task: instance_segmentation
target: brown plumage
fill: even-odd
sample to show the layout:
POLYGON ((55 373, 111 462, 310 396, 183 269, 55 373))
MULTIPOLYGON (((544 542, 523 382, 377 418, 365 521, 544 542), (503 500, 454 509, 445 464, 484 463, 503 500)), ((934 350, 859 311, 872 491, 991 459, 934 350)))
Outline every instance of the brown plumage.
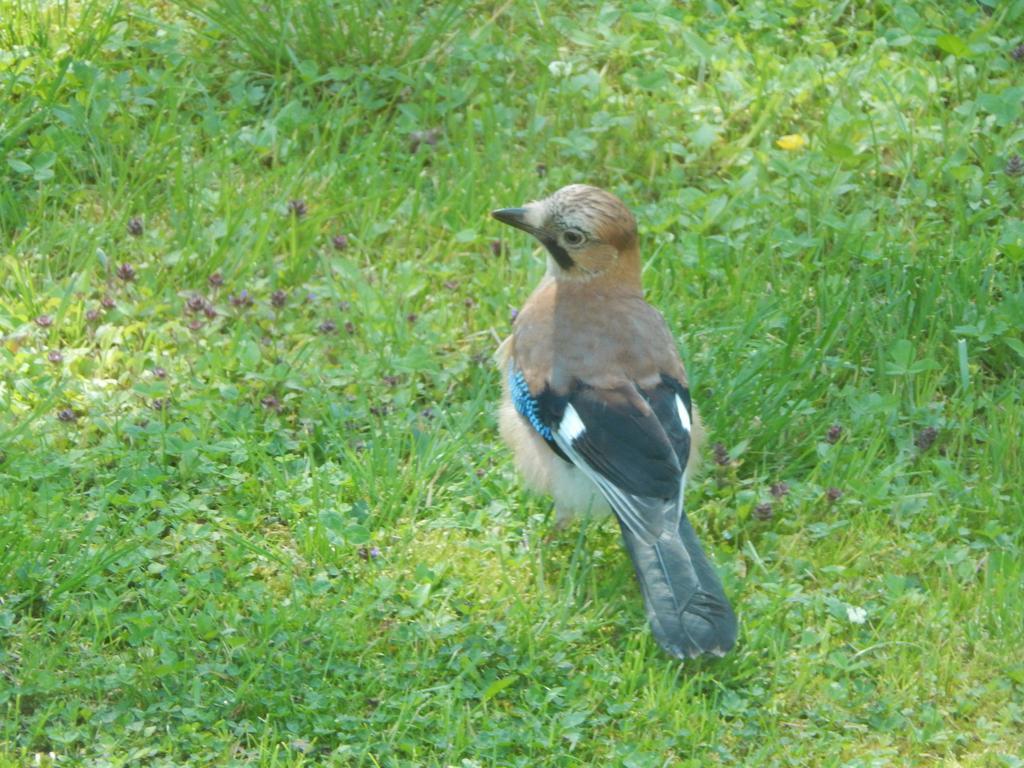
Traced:
POLYGON ((702 431, 696 410, 690 401, 685 370, 663 317, 643 299, 636 221, 618 198, 590 185, 570 185, 543 200, 518 208, 495 211, 494 218, 533 234, 549 251, 549 271, 518 314, 512 335, 500 346, 498 359, 506 378, 499 420, 502 436, 512 448, 527 485, 554 497, 560 525, 574 513, 614 510, 636 569, 655 636, 667 651, 681 657, 728 651, 735 639, 735 617, 682 509, 682 488, 695 463, 702 431))

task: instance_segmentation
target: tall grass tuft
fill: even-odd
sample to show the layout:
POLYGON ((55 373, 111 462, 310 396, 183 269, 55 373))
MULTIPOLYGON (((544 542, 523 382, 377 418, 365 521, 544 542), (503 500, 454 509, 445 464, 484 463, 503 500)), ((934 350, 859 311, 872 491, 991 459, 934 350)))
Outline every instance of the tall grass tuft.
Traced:
POLYGON ((314 0, 299 3, 283 0, 254 3, 243 0, 215 0, 209 3, 196 0, 175 0, 179 5, 208 22, 211 32, 220 36, 227 46, 243 53, 269 75, 296 69, 303 74, 339 68, 352 75, 369 70, 406 70, 414 66, 423 66, 443 55, 446 43, 468 25, 471 14, 459 3, 452 1, 433 3, 381 3, 370 0, 314 0))

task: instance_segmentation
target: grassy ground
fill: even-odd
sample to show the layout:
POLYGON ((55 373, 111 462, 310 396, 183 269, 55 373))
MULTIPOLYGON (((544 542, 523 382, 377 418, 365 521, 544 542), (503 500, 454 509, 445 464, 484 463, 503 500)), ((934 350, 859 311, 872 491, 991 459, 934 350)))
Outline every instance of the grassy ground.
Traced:
POLYGON ((1022 380, 1024 300, 1024 106, 1024 2, 745 0, 636 4, 290 2, 73 3, 0 1, 0 765, 705 766, 1024 766, 1024 482, 1022 380), (715 446, 687 501, 742 617, 739 648, 726 659, 677 664, 654 646, 614 524, 576 526, 552 537, 550 504, 520 490, 491 415, 500 383, 489 357, 544 265, 532 241, 487 219, 490 208, 518 204, 576 180, 611 187, 638 213, 650 296, 677 332, 715 446))

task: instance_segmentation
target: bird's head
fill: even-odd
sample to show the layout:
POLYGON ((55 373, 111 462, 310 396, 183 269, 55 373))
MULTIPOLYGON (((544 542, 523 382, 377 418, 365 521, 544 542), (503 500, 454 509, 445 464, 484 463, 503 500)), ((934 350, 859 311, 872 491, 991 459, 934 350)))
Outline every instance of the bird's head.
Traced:
POLYGON ((556 279, 587 280, 602 276, 615 276, 630 282, 639 280, 639 258, 637 252, 637 230, 635 218, 617 197, 597 187, 575 184, 561 188, 549 197, 517 208, 500 209, 492 212, 493 218, 531 234, 543 244, 550 255, 551 271, 556 279))

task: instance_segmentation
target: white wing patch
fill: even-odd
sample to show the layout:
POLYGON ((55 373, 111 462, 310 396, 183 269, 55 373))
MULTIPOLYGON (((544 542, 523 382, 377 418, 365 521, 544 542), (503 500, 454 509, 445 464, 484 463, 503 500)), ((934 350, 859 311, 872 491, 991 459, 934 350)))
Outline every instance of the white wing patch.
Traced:
POLYGON ((677 409, 683 429, 689 434, 691 431, 691 419, 684 403, 680 397, 677 394, 675 397, 677 409))
MULTIPOLYGON (((682 399, 677 394, 675 398, 677 409, 681 424, 685 432, 690 435, 692 428, 690 416, 682 399)), ((684 466, 681 478, 678 508, 678 512, 681 516, 684 506, 684 492, 687 481, 687 470, 689 465, 684 466)))
POLYGON ((566 408, 557 430, 559 434, 570 444, 577 438, 585 432, 585 426, 574 407, 570 404, 566 408))

